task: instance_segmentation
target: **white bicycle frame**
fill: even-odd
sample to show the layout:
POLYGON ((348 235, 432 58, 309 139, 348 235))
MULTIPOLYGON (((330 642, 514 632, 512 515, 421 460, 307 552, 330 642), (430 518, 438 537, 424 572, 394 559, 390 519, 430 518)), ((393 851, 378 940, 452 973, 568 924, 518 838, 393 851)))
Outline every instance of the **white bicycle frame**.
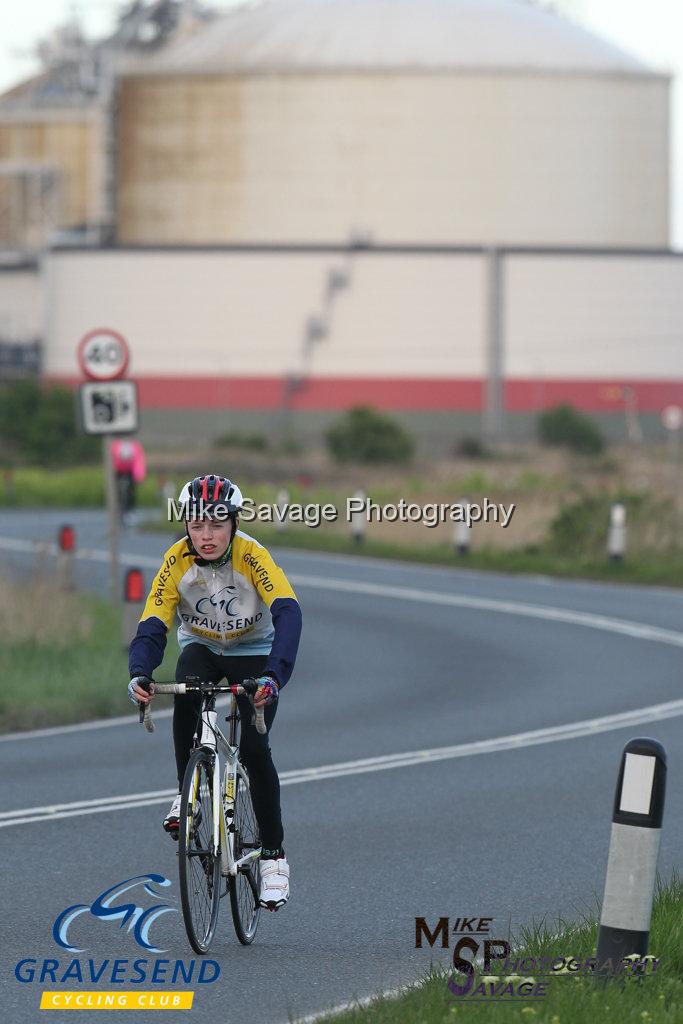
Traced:
MULTIPOLYGON (((217 725, 218 714, 216 710, 203 709, 200 746, 213 751, 213 786, 212 790, 213 810, 213 854, 220 848, 221 854, 221 873, 223 877, 236 876, 239 868, 260 857, 262 848, 255 849, 236 861, 234 853, 234 812, 237 783, 237 774, 242 771, 238 758, 238 748, 230 744, 217 725), (225 755, 224 787, 220 786, 220 764, 219 751, 225 755)), ((230 712, 233 717, 237 711, 236 697, 232 694, 230 712)))

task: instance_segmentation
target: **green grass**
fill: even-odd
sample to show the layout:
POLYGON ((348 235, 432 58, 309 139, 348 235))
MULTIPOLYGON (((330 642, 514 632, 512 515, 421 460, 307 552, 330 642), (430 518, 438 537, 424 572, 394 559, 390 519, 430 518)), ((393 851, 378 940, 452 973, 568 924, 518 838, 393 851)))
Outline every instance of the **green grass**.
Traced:
MULTIPOLYGON (((3 679, 0 691, 0 732, 30 729, 130 713, 133 723, 135 712, 128 699, 126 690, 128 681, 127 655, 122 642, 121 611, 105 601, 75 593, 55 591, 54 586, 40 583, 21 587, 2 579, 0 591, 0 657, 3 667, 3 679)), ((156 674, 159 679, 172 678, 178 651, 175 633, 170 634, 164 662, 156 674)))
MULTIPOLYGON (((639 980, 634 977, 610 980, 605 984, 597 983, 592 977, 566 973, 551 979, 545 996, 536 1001, 514 1004, 498 1001, 492 1004, 468 1002, 468 997, 453 996, 447 986, 452 974, 447 952, 443 951, 444 963, 438 964, 439 946, 427 951, 434 961, 420 984, 395 998, 376 997, 368 1006, 326 1018, 337 1024, 449 1024, 477 1022, 553 1024, 679 1024, 683 1019, 683 881, 675 871, 667 884, 658 878, 653 909, 649 950, 661 962, 656 971, 639 980)), ((598 927, 596 918, 586 916, 577 923, 568 923, 560 919, 552 929, 541 923, 522 930, 520 941, 514 943, 511 959, 569 956, 584 959, 595 955, 598 927)), ((477 970, 474 982, 475 987, 481 983, 482 971, 477 970)), ((532 972, 517 976, 543 981, 532 972)), ((461 984, 466 980, 463 974, 455 978, 461 984)))
MULTIPOLYGON (((105 486, 104 473, 101 466, 79 466, 65 469, 37 469, 25 468, 13 470, 10 476, 0 473, 0 507, 13 508, 40 507, 71 508, 103 508, 105 501, 105 486)), ((137 505, 144 506, 159 505, 160 501, 156 478, 150 477, 137 488, 137 505)))

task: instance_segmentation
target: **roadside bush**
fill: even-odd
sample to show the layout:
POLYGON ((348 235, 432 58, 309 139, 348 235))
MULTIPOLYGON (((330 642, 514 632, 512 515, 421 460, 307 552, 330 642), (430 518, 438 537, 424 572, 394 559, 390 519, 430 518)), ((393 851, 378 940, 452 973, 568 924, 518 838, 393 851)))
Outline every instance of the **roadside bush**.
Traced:
POLYGON ((540 414, 537 420, 537 430, 539 438, 543 443, 549 445, 567 447, 580 454, 598 454, 603 451, 605 444, 601 433, 593 421, 570 405, 564 403, 540 414))
POLYGON ((563 506, 552 521, 549 530, 549 546, 555 553, 579 557, 604 557, 606 546, 611 507, 616 502, 622 503, 626 509, 630 542, 642 532, 639 528, 642 520, 653 513, 651 505, 643 495, 630 493, 610 495, 603 493, 594 495, 584 495, 563 506))
POLYGON ((470 435, 465 435, 457 443, 455 449, 455 454, 464 458, 477 459, 487 458, 490 453, 482 440, 476 436, 470 435))
POLYGON ((370 407, 358 406, 351 409, 335 424, 326 432, 326 441, 331 454, 338 462, 387 463, 405 464, 411 459, 414 449, 413 440, 400 424, 390 417, 370 407))
POLYGON ((256 433, 251 434, 234 431, 229 431, 216 438, 214 443, 216 447, 232 447, 255 451, 266 451, 269 447, 268 439, 264 435, 256 433))
POLYGON ((99 457, 100 445, 97 438, 83 435, 77 425, 75 399, 71 391, 62 387, 41 388, 34 380, 21 380, 2 387, 0 391, 0 442, 3 464, 8 465, 23 463, 43 465, 71 465, 95 460, 99 457))

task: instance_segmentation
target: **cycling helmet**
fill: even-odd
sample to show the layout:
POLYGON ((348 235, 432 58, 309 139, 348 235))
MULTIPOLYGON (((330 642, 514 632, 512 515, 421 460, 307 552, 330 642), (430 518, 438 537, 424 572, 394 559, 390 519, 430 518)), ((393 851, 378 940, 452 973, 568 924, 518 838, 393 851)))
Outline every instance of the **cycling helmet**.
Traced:
POLYGON ((224 510, 230 518, 234 519, 242 507, 243 499, 240 489, 228 479, 218 475, 213 474, 196 477, 184 485, 179 496, 179 503, 183 508, 185 518, 193 518, 203 512, 209 515, 215 510, 224 510))
POLYGON ((212 474, 197 477, 185 484, 180 492, 179 503, 183 509, 188 550, 187 557, 195 557, 196 563, 201 565, 212 564, 215 568, 225 564, 231 557, 232 542, 237 528, 237 516, 242 507, 243 499, 239 488, 227 478, 212 474), (203 514, 211 518, 211 513, 220 511, 221 515, 216 515, 217 520, 227 518, 232 522, 232 530, 230 540, 226 550, 219 559, 215 559, 210 563, 201 558, 192 543, 187 524, 188 519, 196 518, 203 514))

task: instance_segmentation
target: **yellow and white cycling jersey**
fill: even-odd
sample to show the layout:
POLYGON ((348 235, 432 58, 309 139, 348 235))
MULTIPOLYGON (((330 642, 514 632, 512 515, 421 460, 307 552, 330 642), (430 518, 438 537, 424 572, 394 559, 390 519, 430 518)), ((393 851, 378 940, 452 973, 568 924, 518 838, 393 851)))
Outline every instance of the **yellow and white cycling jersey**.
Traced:
POLYGON ((232 655, 270 655, 266 666, 284 686, 293 667, 301 629, 301 615, 296 595, 283 571, 274 561, 268 550, 252 537, 238 530, 233 538, 231 557, 226 563, 217 567, 198 559, 190 551, 186 537, 169 548, 152 584, 130 652, 129 665, 132 675, 150 675, 162 660, 168 631, 178 617, 177 637, 181 648, 196 642, 204 644, 217 654, 232 655))

